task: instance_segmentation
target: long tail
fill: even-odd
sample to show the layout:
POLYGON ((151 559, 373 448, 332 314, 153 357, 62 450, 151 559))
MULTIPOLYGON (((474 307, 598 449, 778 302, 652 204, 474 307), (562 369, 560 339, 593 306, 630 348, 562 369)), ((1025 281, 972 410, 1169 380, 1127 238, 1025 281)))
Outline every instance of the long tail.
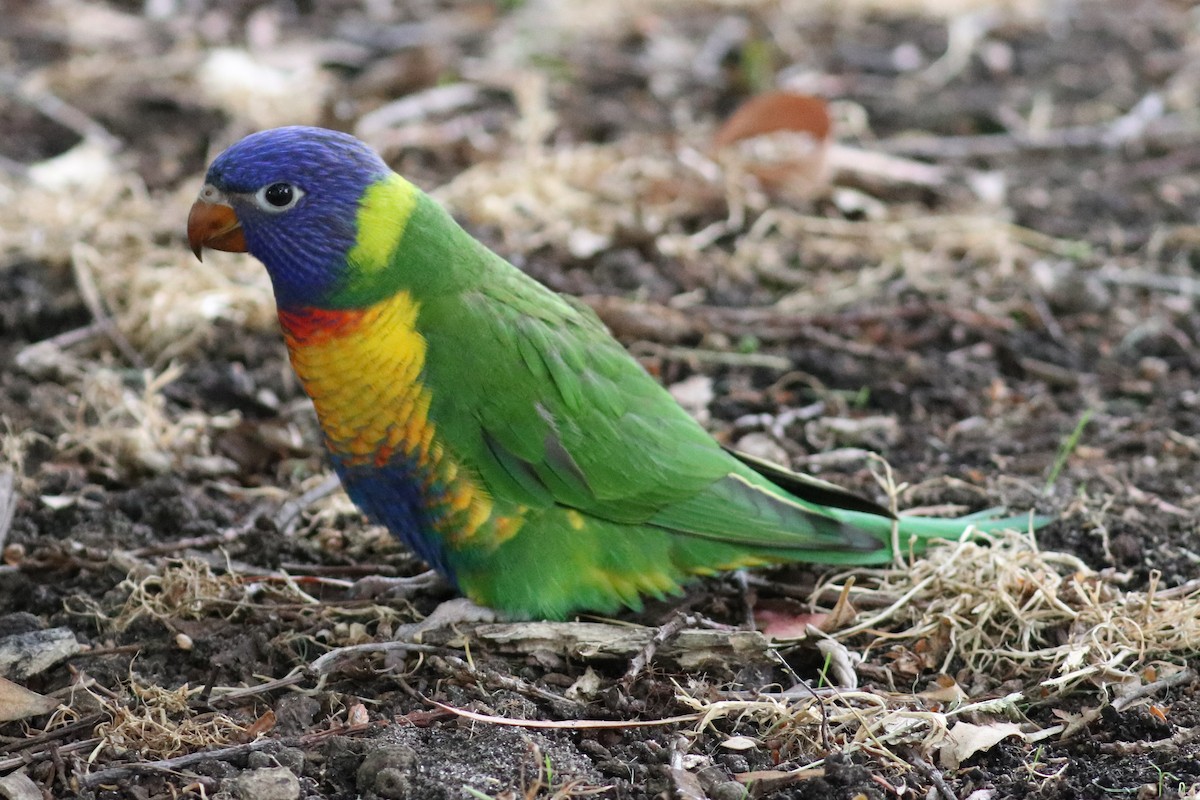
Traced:
POLYGON ((997 517, 997 509, 992 509, 957 518, 937 518, 913 516, 901 516, 895 519, 861 512, 829 509, 836 517, 846 523, 867 531, 881 539, 885 545, 881 549, 865 553, 828 553, 829 558, 821 558, 822 563, 871 565, 889 563, 892 559, 893 525, 897 527, 895 538, 902 554, 919 553, 933 540, 957 540, 974 532, 989 533, 1004 530, 1033 531, 1053 521, 1054 517, 1030 513, 997 517))
POLYGON ((902 553, 920 553, 932 540, 956 540, 972 531, 987 533, 1008 529, 1035 530, 1053 521, 1054 517, 1029 514, 999 516, 999 510, 991 509, 958 518, 937 518, 913 516, 893 517, 888 509, 839 487, 809 476, 794 472, 746 454, 730 450, 733 455, 757 473, 804 502, 820 506, 820 511, 848 525, 868 533, 881 543, 878 549, 864 551, 860 549, 806 551, 800 560, 826 564, 871 565, 888 563, 893 559, 892 543, 896 540, 902 553), (899 527, 893 535, 893 526, 899 527))

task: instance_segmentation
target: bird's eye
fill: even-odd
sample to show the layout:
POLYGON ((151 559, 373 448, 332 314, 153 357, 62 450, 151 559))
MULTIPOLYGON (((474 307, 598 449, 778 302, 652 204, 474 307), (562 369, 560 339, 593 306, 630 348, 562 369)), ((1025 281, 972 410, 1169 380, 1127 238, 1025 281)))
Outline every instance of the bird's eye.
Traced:
POLYGON ((286 182, 277 182, 264 187, 256 193, 255 198, 258 205, 263 210, 275 213, 285 211, 295 206, 304 193, 300 188, 286 182))

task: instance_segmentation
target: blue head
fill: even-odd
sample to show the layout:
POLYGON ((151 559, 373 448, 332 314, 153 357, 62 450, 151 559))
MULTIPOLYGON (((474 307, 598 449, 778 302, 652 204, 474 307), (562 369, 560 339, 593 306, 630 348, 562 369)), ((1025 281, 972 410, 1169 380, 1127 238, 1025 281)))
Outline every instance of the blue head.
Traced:
POLYGON ((247 136, 217 157, 210 166, 200 195, 189 216, 188 238, 198 257, 203 247, 249 253, 259 259, 268 270, 280 308, 318 305, 342 288, 347 276, 346 259, 357 240, 357 214, 365 189, 391 172, 383 160, 364 144, 348 134, 320 128, 294 126, 267 130, 247 136))

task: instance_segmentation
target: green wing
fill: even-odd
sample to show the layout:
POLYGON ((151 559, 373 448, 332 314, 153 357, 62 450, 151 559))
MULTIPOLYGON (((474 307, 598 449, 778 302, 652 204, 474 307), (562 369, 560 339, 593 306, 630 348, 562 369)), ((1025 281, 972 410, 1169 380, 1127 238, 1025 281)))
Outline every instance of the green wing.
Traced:
POLYGON ((754 548, 813 550, 873 550, 881 546, 878 538, 840 522, 817 505, 788 494, 722 449, 610 335, 590 310, 553 293, 481 247, 470 255, 479 258, 478 280, 463 290, 423 299, 418 326, 427 343, 425 380, 433 398, 430 413, 442 441, 460 461, 471 467, 496 499, 531 508, 566 507, 610 522, 654 526, 674 533, 754 548))

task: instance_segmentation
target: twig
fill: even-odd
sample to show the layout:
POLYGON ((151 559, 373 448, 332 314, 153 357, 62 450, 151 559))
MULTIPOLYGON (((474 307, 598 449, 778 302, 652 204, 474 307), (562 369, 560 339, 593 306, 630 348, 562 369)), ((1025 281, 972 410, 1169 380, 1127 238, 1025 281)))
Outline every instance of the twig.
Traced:
POLYGON ((506 675, 454 656, 444 656, 440 659, 451 673, 470 682, 480 681, 490 686, 541 699, 560 706, 581 708, 582 704, 545 689, 539 687, 513 675, 506 675))
POLYGON ((455 83, 427 89, 385 104, 361 117, 355 127, 355 134, 362 138, 369 138, 387 129, 397 127, 430 116, 459 110, 476 102, 482 94, 481 86, 469 83, 455 83))
POLYGON ((622 679, 623 683, 627 685, 631 684, 649 664, 660 646, 675 637, 686 627, 695 626, 700 621, 693 615, 677 612, 656 630, 654 634, 638 654, 632 659, 622 679))
POLYGON ((139 559, 154 556, 169 554, 177 554, 185 550, 193 549, 200 550, 216 547, 238 540, 247 533, 256 529, 255 521, 250 521, 234 527, 228 528, 217 533, 171 541, 127 551, 129 555, 139 559))
POLYGON ((0 760, 0 772, 21 767, 37 761, 41 761, 52 758, 54 752, 62 754, 90 750, 96 747, 102 740, 96 737, 59 745, 52 742, 48 743, 41 749, 34 751, 21 751, 15 756, 0 760))
POLYGON ((14 515, 17 501, 15 475, 11 470, 2 469, 0 473, 0 551, 4 547, 14 515))
POLYGON ((640 727, 656 727, 695 722, 701 719, 702 714, 696 713, 652 720, 597 720, 581 719, 560 721, 548 720, 525 720, 487 715, 455 707, 432 700, 427 700, 430 704, 450 713, 475 721, 506 726, 539 729, 581 730, 604 729, 622 729, 640 727))
POLYGON ((319 500, 335 492, 341 485, 340 480, 335 473, 329 473, 319 485, 284 503, 272 518, 277 530, 285 534, 289 532, 302 512, 319 500))
POLYGON ((298 684, 308 680, 310 676, 302 667, 283 677, 275 679, 253 686, 236 688, 218 694, 214 694, 218 689, 209 690, 210 697, 203 705, 214 708, 229 703, 239 702, 246 697, 252 697, 298 684))
POLYGON ((0 76, 0 90, 35 109, 44 116, 70 130, 86 140, 99 144, 110 154, 118 152, 122 147, 122 141, 96 120, 77 107, 68 103, 44 88, 33 88, 26 82, 22 82, 12 75, 0 76))
POLYGON ((1185 747, 1200 738, 1200 725, 1184 728, 1167 738, 1148 741, 1118 742, 1103 742, 1096 745, 1098 750, 1102 753, 1124 756, 1141 755, 1156 751, 1180 752, 1191 749, 1185 747))
POLYGON ((120 330, 106 310, 101 294, 93 278, 90 263, 90 255, 94 252, 78 243, 72 248, 71 259, 72 269, 82 300, 94 319, 129 364, 139 369, 146 369, 146 364, 140 353, 136 350, 120 330))
POLYGON ((1173 587, 1156 591, 1156 597, 1160 600, 1185 596, 1200 590, 1200 578, 1195 578, 1173 587))
POLYGON ((1046 298, 1039 292, 1033 290, 1028 297, 1045 329, 1052 339, 1061 345, 1067 346, 1067 337, 1060 324, 1050 308, 1046 298))
POLYGON ((793 365, 791 360, 784 357, 760 353, 743 353, 683 347, 668 347, 651 342, 643 341, 634 346, 633 350, 657 357, 708 364, 770 369, 778 371, 790 370, 793 365))
POLYGON ((334 672, 336 668, 340 666, 342 661, 351 659, 363 654, 369 654, 393 652, 418 652, 443 654, 449 652, 444 648, 435 646, 399 641, 390 641, 347 646, 334 649, 313 661, 308 668, 309 672, 318 676, 324 676, 334 672))
POLYGON ((107 719, 106 715, 99 713, 93 713, 57 728, 25 739, 18 739, 8 744, 0 746, 0 754, 9 753, 26 753, 32 748, 46 743, 55 742, 79 731, 86 730, 107 719))
MULTIPOLYGON (((81 787, 87 788, 127 779, 136 773, 148 771, 176 771, 208 760, 230 761, 248 755, 253 752, 274 747, 285 748, 310 746, 335 736, 342 736, 365 733, 372 726, 366 725, 344 725, 296 737, 287 737, 275 739, 261 738, 248 743, 210 750, 203 750, 163 760, 130 763, 79 777, 81 787)), ((93 745, 99 740, 91 740, 93 745)))
POLYGON ((1138 687, 1119 697, 1111 703, 1115 711, 1122 711, 1138 700, 1157 693, 1165 689, 1172 688, 1196 680, 1197 672, 1189 667, 1164 678, 1138 687))
POLYGON ((938 575, 934 574, 928 576, 913 586, 891 605, 878 614, 853 626, 836 632, 833 636, 839 640, 870 629, 891 617, 907 604, 912 598, 916 596, 937 579, 938 575))
POLYGON ((176 771, 204 761, 229 761, 266 748, 295 746, 301 743, 301 739, 273 739, 263 738, 252 742, 211 750, 204 750, 157 761, 136 762, 80 776, 79 780, 81 787, 86 788, 126 780, 138 773, 150 771, 176 771))
POLYGON ((944 777, 941 771, 931 765, 918 755, 912 754, 910 763, 929 779, 944 800, 957 800, 957 797, 953 791, 946 782, 944 777))
POLYGON ((106 330, 104 324, 97 320, 87 325, 60 333, 54 336, 28 345, 21 350, 16 357, 16 361, 20 361, 23 354, 28 350, 35 347, 50 345, 60 349, 65 349, 103 334, 106 330))
POLYGON ((1135 270, 1119 270, 1112 268, 1106 268, 1096 272, 1096 277, 1103 282, 1116 285, 1166 292, 1192 298, 1200 297, 1200 280, 1189 276, 1164 275, 1135 270))
MULTIPOLYGON (((820 730, 821 743, 823 751, 827 754, 833 752, 829 735, 828 709, 820 693, 800 677, 792 668, 777 649, 772 647, 767 652, 776 659, 783 670, 793 682, 794 687, 781 694, 789 694, 793 693, 797 696, 801 693, 796 690, 801 688, 809 695, 815 699, 819 706, 821 719, 820 730)), ((828 687, 830 694, 837 694, 837 687, 828 687)))
POLYGON ((1096 149, 1113 149, 1132 142, 1159 148, 1168 148, 1200 140, 1200 122, 1194 114, 1181 112, 1143 121, 1140 126, 1124 125, 1129 115, 1103 124, 1074 126, 1035 132, 1017 132, 1002 134, 967 136, 925 136, 899 137, 878 143, 875 147, 886 152, 939 160, 1004 156, 1033 151, 1096 149))

